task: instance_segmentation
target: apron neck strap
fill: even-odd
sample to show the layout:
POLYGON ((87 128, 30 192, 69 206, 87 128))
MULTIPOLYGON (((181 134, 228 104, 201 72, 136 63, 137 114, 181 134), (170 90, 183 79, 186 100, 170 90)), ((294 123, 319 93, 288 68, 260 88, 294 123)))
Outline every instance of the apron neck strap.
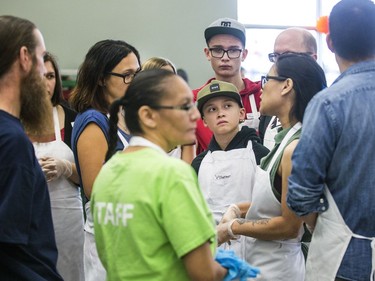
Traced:
POLYGON ((254 115, 254 116, 258 114, 258 110, 256 104, 255 98, 253 94, 251 94, 250 96, 249 94, 249 99, 250 105, 252 112, 254 115))
POLYGON ((54 106, 53 109, 53 114, 54 126, 55 134, 55 138, 57 141, 61 141, 62 140, 61 136, 59 120, 58 115, 57 106, 54 106))
POLYGON ((276 160, 283 150, 291 137, 299 130, 302 126, 301 122, 298 122, 291 128, 290 129, 283 139, 274 155, 271 160, 267 168, 267 172, 270 172, 276 160))

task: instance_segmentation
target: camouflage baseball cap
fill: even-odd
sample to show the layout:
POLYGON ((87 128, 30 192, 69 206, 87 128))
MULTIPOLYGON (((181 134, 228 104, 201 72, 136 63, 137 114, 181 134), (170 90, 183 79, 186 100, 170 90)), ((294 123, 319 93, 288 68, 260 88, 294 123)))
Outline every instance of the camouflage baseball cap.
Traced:
POLYGON ((197 105, 198 109, 202 115, 203 106, 209 99, 222 96, 231 98, 235 100, 241 108, 243 107, 242 100, 237 88, 232 84, 230 83, 217 80, 213 80, 205 86, 198 92, 197 99, 197 105))

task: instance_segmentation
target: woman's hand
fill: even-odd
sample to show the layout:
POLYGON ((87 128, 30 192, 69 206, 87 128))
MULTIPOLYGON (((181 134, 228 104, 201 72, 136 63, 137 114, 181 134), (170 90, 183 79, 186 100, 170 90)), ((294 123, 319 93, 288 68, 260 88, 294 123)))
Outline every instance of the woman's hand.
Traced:
POLYGON ((42 157, 38 159, 38 161, 46 178, 47 182, 53 181, 54 180, 62 176, 69 178, 72 174, 72 163, 66 160, 52 157, 42 157))
POLYGON ((226 211, 223 216, 220 222, 221 223, 225 223, 230 221, 236 218, 240 218, 241 216, 241 212, 239 208, 236 204, 231 204, 226 211))
POLYGON ((216 227, 217 233, 218 244, 219 246, 223 243, 227 242, 231 240, 235 240, 239 238, 239 236, 235 236, 233 233, 231 228, 233 223, 237 220, 236 219, 232 219, 231 221, 223 223, 221 223, 216 227))

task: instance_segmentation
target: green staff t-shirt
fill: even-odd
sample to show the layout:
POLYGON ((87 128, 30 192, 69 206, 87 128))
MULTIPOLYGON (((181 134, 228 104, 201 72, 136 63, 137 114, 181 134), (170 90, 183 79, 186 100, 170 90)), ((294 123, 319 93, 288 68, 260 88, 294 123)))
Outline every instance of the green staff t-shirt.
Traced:
POLYGON ((189 280, 181 257, 208 241, 211 241, 211 248, 213 255, 216 247, 216 234, 212 215, 208 208, 199 188, 195 172, 189 165, 180 160, 169 156, 151 148, 146 148, 135 152, 115 154, 103 167, 95 181, 91 198, 91 206, 93 211, 95 235, 98 253, 103 264, 107 271, 107 280, 189 280))

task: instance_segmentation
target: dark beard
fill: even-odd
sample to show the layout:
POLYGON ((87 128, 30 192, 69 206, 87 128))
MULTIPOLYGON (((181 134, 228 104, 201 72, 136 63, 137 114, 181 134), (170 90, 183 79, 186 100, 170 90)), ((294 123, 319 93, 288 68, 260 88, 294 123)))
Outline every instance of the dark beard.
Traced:
POLYGON ((46 86, 42 78, 34 66, 29 75, 21 81, 21 104, 20 119, 25 129, 26 133, 30 136, 45 136, 54 133, 52 111, 52 105, 47 90, 46 86))

